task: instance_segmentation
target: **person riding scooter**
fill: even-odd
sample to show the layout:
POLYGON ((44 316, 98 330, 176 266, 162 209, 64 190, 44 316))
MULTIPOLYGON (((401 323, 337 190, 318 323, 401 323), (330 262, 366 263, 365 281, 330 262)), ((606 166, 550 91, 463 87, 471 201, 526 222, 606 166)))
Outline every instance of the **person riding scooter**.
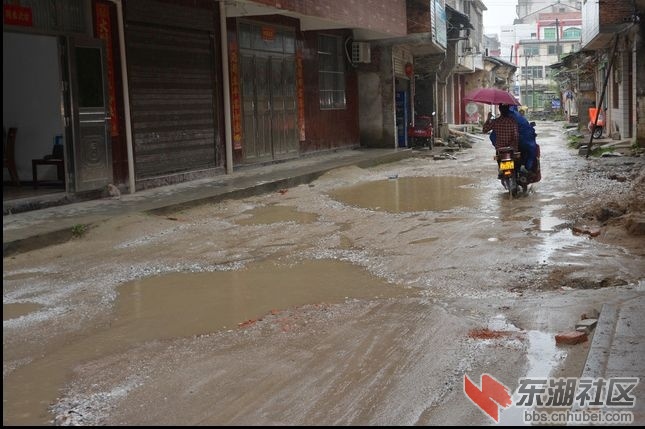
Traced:
MULTIPOLYGON (((518 112, 517 106, 514 106, 500 105, 500 113, 503 106, 505 110, 508 108, 508 115, 514 119, 518 126, 519 138, 519 149, 521 156, 521 161, 520 174, 525 177, 527 183, 539 182, 541 178, 539 162, 539 146, 536 141, 536 133, 534 127, 535 123, 529 123, 525 116, 518 112)), ((492 143, 496 148, 496 134, 494 130, 489 136, 492 143)))
POLYGON ((521 165, 520 172, 529 176, 529 183, 533 182, 537 173, 537 168, 538 146, 536 140, 537 135, 535 131, 534 126, 529 123, 525 116, 520 113, 516 106, 510 106, 510 113, 517 123, 519 128, 519 147, 521 155, 521 165))

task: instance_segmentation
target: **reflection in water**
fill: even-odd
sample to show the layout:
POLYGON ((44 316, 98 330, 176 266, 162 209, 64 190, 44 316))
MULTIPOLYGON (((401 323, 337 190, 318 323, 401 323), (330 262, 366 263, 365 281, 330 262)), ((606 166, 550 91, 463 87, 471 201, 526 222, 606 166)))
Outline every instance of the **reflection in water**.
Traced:
POLYGON ((476 189, 464 187, 475 182, 471 179, 460 177, 404 177, 396 179, 361 183, 353 186, 337 189, 330 193, 332 197, 347 204, 370 209, 390 212, 439 211, 447 210, 458 207, 473 207, 477 205, 479 196, 476 189))
MULTIPOLYGON (((528 344, 527 352, 528 366, 521 378, 537 378, 544 379, 550 376, 553 370, 566 356, 566 352, 557 348, 555 343, 555 339, 553 335, 541 331, 531 330, 526 333, 528 344)), ((530 412, 533 408, 512 405, 510 408, 500 410, 500 419, 499 424, 505 426, 510 425, 515 426, 524 425, 524 412, 530 412)), ((517 404, 520 400, 522 395, 518 395, 517 390, 513 395, 513 404, 517 404)), ((518 386, 508 386, 512 389, 518 386)))

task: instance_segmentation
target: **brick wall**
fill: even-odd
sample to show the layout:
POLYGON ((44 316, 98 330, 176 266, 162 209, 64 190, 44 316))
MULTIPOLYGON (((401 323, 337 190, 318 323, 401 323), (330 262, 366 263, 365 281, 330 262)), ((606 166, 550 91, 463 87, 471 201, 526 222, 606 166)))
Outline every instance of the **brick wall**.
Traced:
POLYGON ((600 2, 600 26, 611 25, 625 24, 624 19, 631 15, 633 11, 633 6, 631 1, 620 0, 608 2, 608 1, 600 2))
POLYGON ((308 16, 322 18, 341 23, 348 28, 359 28, 375 30, 387 33, 393 36, 402 36, 406 34, 406 0, 252 0, 256 3, 302 14, 308 16))
POLYGON ((407 3, 407 30, 408 34, 419 33, 429 33, 431 30, 430 1, 410 0, 407 3))

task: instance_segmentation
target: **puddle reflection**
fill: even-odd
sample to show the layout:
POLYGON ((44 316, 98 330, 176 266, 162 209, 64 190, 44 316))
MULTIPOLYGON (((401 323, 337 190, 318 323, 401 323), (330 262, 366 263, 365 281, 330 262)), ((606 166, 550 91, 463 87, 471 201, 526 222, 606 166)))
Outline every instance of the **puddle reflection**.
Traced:
POLYGON ((361 183, 353 186, 337 189, 330 194, 333 198, 349 205, 370 209, 395 213, 421 211, 442 211, 460 207, 477 207, 479 203, 480 191, 466 186, 476 182, 465 177, 404 177, 394 179, 361 183))

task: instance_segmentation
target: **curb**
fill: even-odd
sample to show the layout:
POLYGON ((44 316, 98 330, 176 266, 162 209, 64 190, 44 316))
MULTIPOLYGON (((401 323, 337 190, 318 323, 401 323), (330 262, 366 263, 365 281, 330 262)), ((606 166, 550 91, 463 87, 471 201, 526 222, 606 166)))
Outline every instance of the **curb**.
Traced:
POLYGON ((584 378, 599 378, 604 377, 609 359, 610 351, 615 335, 619 312, 617 306, 609 304, 603 304, 587 357, 581 377, 584 378))

